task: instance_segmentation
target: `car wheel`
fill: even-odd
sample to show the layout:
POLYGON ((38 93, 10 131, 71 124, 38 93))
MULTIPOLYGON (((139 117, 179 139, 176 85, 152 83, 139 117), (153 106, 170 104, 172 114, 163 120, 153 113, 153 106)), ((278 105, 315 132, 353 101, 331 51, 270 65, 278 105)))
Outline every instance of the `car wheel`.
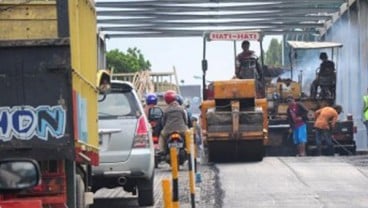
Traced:
POLYGON ((138 182, 138 202, 139 206, 152 206, 154 203, 154 175, 152 175, 151 179, 143 179, 139 181, 138 182))

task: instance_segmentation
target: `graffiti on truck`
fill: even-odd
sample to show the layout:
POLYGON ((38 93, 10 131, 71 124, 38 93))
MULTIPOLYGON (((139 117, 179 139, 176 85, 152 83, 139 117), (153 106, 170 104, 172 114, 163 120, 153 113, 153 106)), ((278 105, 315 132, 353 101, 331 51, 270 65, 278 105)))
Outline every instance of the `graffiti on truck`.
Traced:
POLYGON ((38 138, 45 141, 50 137, 57 138, 57 139, 61 138, 65 135, 66 121, 66 111, 61 105, 53 106, 42 105, 35 108, 31 106, 0 107, 0 141, 10 141, 13 137, 22 140, 29 140, 34 137, 38 138))

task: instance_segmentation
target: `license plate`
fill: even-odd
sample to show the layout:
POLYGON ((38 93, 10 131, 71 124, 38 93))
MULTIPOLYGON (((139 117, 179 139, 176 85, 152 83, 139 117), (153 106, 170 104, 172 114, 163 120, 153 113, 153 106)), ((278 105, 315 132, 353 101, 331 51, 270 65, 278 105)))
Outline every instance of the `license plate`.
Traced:
POLYGON ((171 142, 173 143, 169 143, 168 146, 170 148, 182 148, 183 147, 183 143, 175 142, 171 142))

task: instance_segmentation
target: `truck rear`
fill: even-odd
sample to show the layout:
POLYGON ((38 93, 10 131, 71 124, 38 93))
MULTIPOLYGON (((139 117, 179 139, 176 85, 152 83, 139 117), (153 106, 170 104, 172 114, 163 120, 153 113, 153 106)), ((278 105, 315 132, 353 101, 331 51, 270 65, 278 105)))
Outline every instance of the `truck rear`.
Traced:
POLYGON ((54 207, 85 207, 93 201, 93 193, 87 191, 91 181, 91 165, 98 165, 97 100, 96 76, 97 68, 96 19, 93 1, 76 0, 64 1, 0 1, 0 87, 4 90, 0 91, 0 158, 10 158, 19 157, 36 159, 39 163, 42 175, 42 183, 31 190, 16 194, 0 196, 0 200, 14 200, 18 198, 41 201, 43 206, 54 207))

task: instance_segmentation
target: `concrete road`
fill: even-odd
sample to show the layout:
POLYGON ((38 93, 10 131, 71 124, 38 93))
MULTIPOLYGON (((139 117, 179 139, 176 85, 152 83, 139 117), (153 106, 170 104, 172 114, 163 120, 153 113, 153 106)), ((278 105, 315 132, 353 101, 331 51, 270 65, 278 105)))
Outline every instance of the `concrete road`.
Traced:
POLYGON ((248 207, 253 208, 261 207, 267 208, 318 208, 324 207, 337 208, 350 208, 368 207, 368 171, 352 165, 342 157, 267 157, 261 162, 254 163, 220 164, 216 165, 219 171, 219 178, 223 199, 221 207, 244 208, 248 207))

